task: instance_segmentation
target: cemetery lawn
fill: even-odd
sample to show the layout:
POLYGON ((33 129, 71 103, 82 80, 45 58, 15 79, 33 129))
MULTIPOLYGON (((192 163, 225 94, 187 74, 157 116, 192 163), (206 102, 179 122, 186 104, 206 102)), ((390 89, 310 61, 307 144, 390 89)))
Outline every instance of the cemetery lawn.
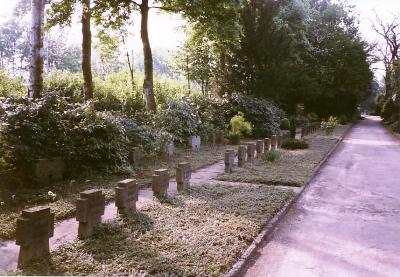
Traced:
POLYGON ((33 275, 100 275, 104 276, 117 275, 143 276, 147 274, 162 276, 219 276, 228 271, 258 234, 265 225, 283 206, 293 195, 292 190, 260 185, 227 185, 218 184, 195 187, 187 192, 169 199, 162 203, 155 202, 139 209, 138 214, 131 218, 117 218, 99 227, 93 237, 85 241, 77 241, 62 245, 52 253, 50 261, 37 261, 23 271, 16 272, 12 274, 33 275))
MULTIPOLYGON (((11 239, 15 237, 15 229, 16 219, 20 214, 23 209, 40 205, 49 205, 51 209, 55 214, 56 221, 69 218, 75 216, 75 204, 80 192, 89 189, 101 189, 105 192, 107 202, 113 201, 114 195, 114 188, 117 182, 125 178, 133 178, 137 179, 140 186, 150 186, 153 170, 163 168, 168 168, 171 177, 175 176, 175 168, 178 163, 186 160, 186 151, 181 149, 176 149, 176 155, 173 159, 148 157, 143 159, 142 166, 135 168, 134 175, 104 176, 92 176, 91 178, 61 182, 39 189, 14 189, 10 191, 0 186, 0 239, 11 239), (49 190, 53 192, 58 196, 53 202, 48 195, 49 190)), ((223 159, 224 151, 230 146, 218 146, 214 148, 207 146, 202 146, 201 150, 197 151, 193 151, 190 161, 194 170, 213 164, 223 159)))
POLYGON ((299 150, 292 150, 278 149, 279 157, 275 162, 269 162, 258 159, 254 160, 253 163, 245 163, 245 166, 241 168, 235 167, 232 174, 222 173, 216 177, 217 180, 224 181, 247 183, 254 183, 270 185, 280 185, 302 187, 308 180, 316 167, 332 148, 349 127, 349 125, 346 125, 337 127, 331 136, 326 136, 321 130, 305 139, 309 145, 309 149, 299 150))

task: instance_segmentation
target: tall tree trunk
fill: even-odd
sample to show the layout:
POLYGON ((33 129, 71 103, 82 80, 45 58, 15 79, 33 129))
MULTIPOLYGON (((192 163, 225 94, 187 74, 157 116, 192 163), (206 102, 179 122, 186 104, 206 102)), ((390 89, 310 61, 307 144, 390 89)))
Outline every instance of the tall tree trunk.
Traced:
POLYGON ((90 0, 82 0, 82 17, 81 21, 82 25, 82 69, 84 82, 84 86, 83 88, 85 100, 93 99, 93 85, 91 65, 91 48, 92 44, 91 31, 91 24, 90 26, 91 19, 90 0))
POLYGON ((43 84, 43 55, 44 51, 43 46, 44 22, 44 16, 45 0, 31 0, 31 22, 30 45, 30 75, 28 89, 28 96, 31 98, 39 98, 42 96, 43 84))
POLYGON ((145 98, 146 105, 146 109, 149 111, 156 112, 157 106, 156 108, 156 103, 154 95, 153 82, 153 60, 151 48, 148 33, 148 17, 149 11, 148 0, 143 0, 140 7, 141 13, 141 37, 143 46, 144 60, 144 79, 143 90, 145 98))

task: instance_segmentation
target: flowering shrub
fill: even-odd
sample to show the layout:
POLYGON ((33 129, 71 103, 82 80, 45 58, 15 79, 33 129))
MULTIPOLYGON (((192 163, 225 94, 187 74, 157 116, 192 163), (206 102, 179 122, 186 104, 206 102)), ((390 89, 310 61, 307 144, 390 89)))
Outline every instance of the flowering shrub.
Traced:
POLYGON ((336 127, 338 126, 339 122, 339 121, 336 117, 330 116, 328 120, 329 121, 322 121, 321 126, 322 129, 325 130, 326 135, 331 135, 336 127))

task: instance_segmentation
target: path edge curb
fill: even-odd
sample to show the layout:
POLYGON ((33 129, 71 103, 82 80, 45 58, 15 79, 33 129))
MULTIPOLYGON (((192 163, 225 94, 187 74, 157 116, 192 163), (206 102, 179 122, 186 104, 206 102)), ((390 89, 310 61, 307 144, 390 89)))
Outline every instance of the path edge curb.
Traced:
POLYGON ((224 274, 224 277, 234 277, 241 276, 248 262, 260 245, 263 242, 269 238, 273 233, 275 229, 278 224, 284 217, 290 209, 297 201, 310 184, 315 178, 319 173, 321 169, 337 149, 353 128, 356 125, 353 122, 336 143, 319 163, 314 170, 313 174, 311 176, 299 192, 292 197, 290 199, 274 216, 271 220, 269 220, 263 229, 246 250, 226 274, 224 274))

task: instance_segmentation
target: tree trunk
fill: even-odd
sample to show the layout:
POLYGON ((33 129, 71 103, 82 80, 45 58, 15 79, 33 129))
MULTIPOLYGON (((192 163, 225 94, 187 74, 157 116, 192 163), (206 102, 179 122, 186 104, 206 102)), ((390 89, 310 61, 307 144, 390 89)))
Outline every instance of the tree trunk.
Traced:
POLYGON ((90 0, 82 0, 82 17, 81 21, 82 25, 82 69, 84 82, 84 86, 83 88, 85 100, 93 99, 93 85, 91 65, 91 47, 92 43, 91 38, 91 28, 90 23, 91 19, 90 0))
POLYGON ((41 98, 42 94, 43 86, 43 55, 44 51, 43 46, 44 22, 44 16, 45 0, 31 0, 31 22, 30 45, 30 75, 28 89, 28 96, 31 98, 41 98))
POLYGON ((156 112, 157 106, 156 108, 156 103, 154 95, 153 84, 153 61, 151 48, 148 33, 148 17, 149 11, 148 0, 143 0, 140 7, 141 13, 141 37, 143 46, 144 60, 144 79, 143 90, 145 98, 146 105, 146 109, 149 111, 156 112))

